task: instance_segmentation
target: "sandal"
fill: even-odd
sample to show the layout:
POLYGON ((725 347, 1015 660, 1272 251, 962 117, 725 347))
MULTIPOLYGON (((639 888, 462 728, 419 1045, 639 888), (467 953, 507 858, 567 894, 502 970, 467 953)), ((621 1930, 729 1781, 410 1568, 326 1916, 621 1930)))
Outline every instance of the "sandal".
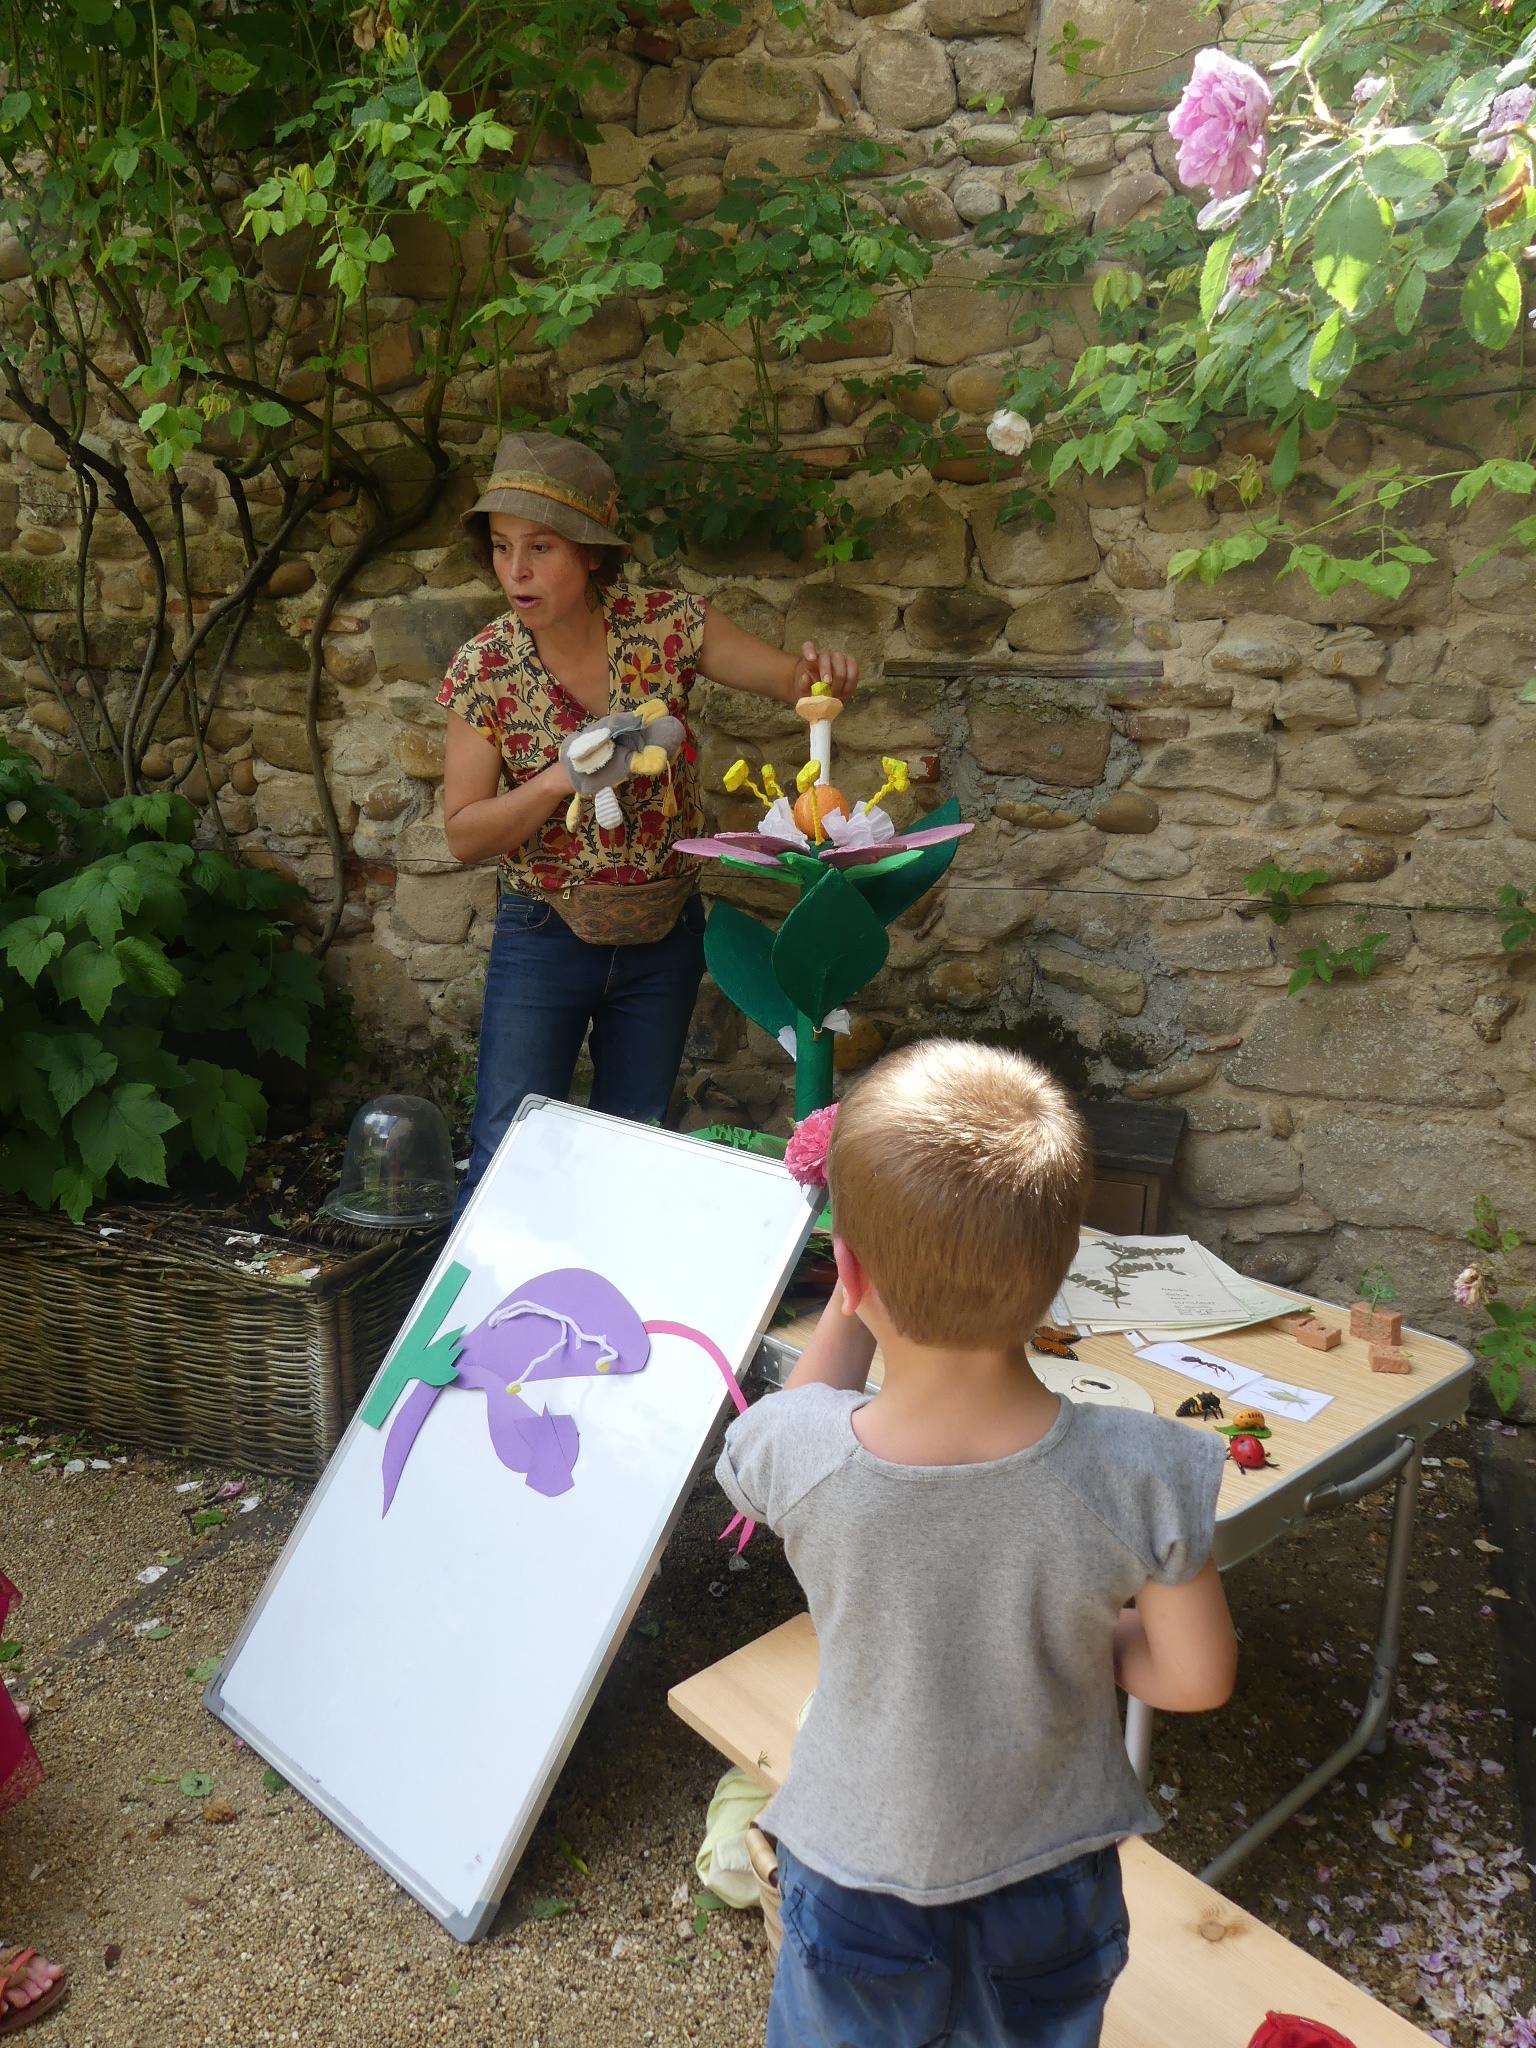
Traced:
POLYGON ((53 1984, 19 2008, 7 2003, 9 1991, 23 1982, 38 1954, 35 1949, 0 1948, 0 2039, 10 2036, 43 2016, 63 1999, 67 1991, 67 1977, 62 1971, 53 1984))

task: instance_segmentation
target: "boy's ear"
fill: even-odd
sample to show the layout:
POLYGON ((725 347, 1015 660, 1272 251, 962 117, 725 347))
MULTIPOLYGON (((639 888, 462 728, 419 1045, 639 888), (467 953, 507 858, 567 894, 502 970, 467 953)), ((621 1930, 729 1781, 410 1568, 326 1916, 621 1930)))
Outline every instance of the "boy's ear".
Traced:
POLYGON ((845 1314, 853 1316, 871 1291, 868 1275, 856 1255, 842 1239, 833 1236, 833 1253, 843 1297, 845 1314))

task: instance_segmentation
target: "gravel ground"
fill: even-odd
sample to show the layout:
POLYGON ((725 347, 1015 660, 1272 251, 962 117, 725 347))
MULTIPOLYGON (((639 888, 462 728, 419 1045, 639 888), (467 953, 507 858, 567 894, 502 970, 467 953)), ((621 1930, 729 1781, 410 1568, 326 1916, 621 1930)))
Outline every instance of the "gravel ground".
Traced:
MULTIPOLYGON (((796 1589, 770 1537, 758 1537, 746 1571, 725 1573, 713 1538, 727 1512, 712 1482, 699 1487, 517 1875, 490 1940, 462 1949, 296 1794, 263 1786, 263 1763, 202 1712, 196 1668, 230 1642, 302 1501, 302 1489, 254 1480, 225 1504, 225 1523, 194 1536, 187 1516, 229 1475, 134 1458, 66 1471, 92 1449, 47 1441, 0 1446, 0 1564, 24 1592, 5 1669, 35 1701, 46 1786, 0 1822, 0 1931, 70 1965, 73 1996, 34 2036, 41 2048, 208 2048, 302 2041, 306 2048, 391 2048, 398 2042, 507 2039, 524 2048, 625 2048, 645 2042, 751 2048, 760 2041, 771 1971, 758 1917, 717 1911, 695 1933, 693 1853, 720 1762, 665 1709, 667 1686, 796 1610, 796 1589), (189 1771, 213 1780, 204 1798, 181 1789, 189 1771)), ((1423 1505, 1393 1746, 1350 1772, 1228 1882, 1230 1895, 1456 2048, 1531 2048, 1536 2032, 1531 1874, 1519 1851, 1494 1630, 1500 1564, 1478 1521, 1472 1430, 1443 1432, 1423 1505)), ((1342 1704, 1363 1694, 1388 1510, 1369 1502, 1272 1548, 1228 1581, 1245 1644, 1240 1691, 1220 1715, 1160 1725, 1153 1770, 1166 1852, 1193 1869, 1338 1738, 1342 1704)), ((399 1654, 432 1656, 430 1617, 406 1618, 399 1654)))

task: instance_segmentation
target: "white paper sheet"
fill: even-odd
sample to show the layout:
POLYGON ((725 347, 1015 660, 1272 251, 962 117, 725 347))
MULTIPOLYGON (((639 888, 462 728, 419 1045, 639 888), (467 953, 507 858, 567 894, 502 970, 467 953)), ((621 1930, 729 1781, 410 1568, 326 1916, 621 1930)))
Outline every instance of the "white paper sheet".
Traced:
POLYGON ((1138 1356, 1175 1373, 1221 1392, 1234 1393, 1241 1389, 1245 1403, 1249 1401, 1251 1383, 1265 1377, 1258 1368, 1243 1365, 1200 1348, 1177 1342, 1161 1342, 1137 1351, 1138 1356))
POLYGON ((1263 1409, 1271 1419, 1282 1417, 1287 1421, 1309 1422, 1331 1403, 1333 1396, 1281 1381, 1260 1377, 1247 1383, 1242 1389, 1243 1403, 1263 1409))

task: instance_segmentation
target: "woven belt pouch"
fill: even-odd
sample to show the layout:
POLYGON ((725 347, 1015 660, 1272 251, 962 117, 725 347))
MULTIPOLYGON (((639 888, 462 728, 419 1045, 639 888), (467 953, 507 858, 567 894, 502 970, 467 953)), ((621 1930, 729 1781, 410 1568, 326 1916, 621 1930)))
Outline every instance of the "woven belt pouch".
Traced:
POLYGON ((548 900, 574 934, 585 942, 605 946, 651 943, 667 937, 696 885, 691 874, 645 884, 610 885, 593 883, 578 885, 562 893, 549 892, 548 900))

